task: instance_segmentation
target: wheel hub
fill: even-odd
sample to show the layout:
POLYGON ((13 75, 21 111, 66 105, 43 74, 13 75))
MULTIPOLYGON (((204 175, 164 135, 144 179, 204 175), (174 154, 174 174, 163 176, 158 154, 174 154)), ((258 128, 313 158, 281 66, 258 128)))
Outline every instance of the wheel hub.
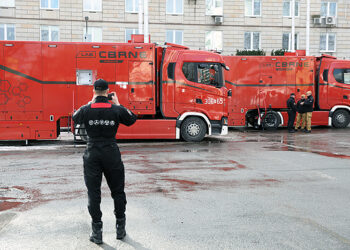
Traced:
POLYGON ((195 123, 192 123, 188 125, 187 130, 188 134, 192 136, 195 136, 199 134, 200 132, 200 127, 199 125, 195 123))
POLYGON ((346 118, 345 117, 343 114, 339 114, 336 116, 336 120, 340 123, 345 123, 346 118))

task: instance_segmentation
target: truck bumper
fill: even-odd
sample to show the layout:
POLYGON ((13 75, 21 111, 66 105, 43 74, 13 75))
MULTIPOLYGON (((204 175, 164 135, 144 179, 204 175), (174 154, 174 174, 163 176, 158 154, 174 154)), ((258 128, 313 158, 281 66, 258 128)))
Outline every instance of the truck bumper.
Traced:
POLYGON ((227 135, 228 133, 228 119, 227 117, 223 117, 220 121, 210 121, 212 130, 212 134, 227 135))

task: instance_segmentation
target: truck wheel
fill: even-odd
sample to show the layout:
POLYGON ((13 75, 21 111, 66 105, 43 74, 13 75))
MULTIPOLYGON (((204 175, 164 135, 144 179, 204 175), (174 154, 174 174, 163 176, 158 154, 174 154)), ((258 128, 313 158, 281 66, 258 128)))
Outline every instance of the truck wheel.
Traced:
POLYGON ((277 112, 273 111, 268 111, 266 115, 263 120, 263 125, 265 129, 269 129, 272 130, 277 129, 280 124, 281 123, 280 118, 277 112))
POLYGON ((350 122, 350 116, 349 112, 345 110, 339 109, 334 112, 332 118, 332 125, 336 128, 344 128, 348 126, 350 122))
POLYGON ((196 117, 189 117, 182 122, 181 127, 181 135, 184 140, 188 142, 198 142, 202 141, 205 136, 207 129, 205 122, 200 118, 196 117))
POLYGON ((79 141, 81 140, 76 140, 76 137, 80 137, 82 142, 87 142, 88 138, 87 139, 87 134, 84 124, 77 124, 75 130, 75 134, 74 139, 75 141, 79 141))

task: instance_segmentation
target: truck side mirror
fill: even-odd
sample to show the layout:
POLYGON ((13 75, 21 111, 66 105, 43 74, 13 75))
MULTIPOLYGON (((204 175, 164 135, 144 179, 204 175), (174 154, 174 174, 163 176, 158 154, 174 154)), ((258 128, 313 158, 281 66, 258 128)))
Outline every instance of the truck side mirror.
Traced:
POLYGON ((232 90, 231 89, 229 90, 227 95, 229 96, 227 97, 232 97, 232 90))

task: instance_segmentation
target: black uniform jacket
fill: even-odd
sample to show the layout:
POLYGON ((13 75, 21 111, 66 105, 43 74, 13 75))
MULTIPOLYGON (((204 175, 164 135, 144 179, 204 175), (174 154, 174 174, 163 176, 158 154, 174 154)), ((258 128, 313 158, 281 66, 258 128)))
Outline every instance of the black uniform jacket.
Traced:
POLYGON ((108 102, 108 98, 103 96, 96 96, 94 103, 89 103, 81 107, 75 112, 73 116, 73 120, 75 124, 84 124, 90 141, 97 141, 107 139, 114 139, 118 130, 119 124, 123 124, 127 126, 130 126, 135 123, 137 118, 136 115, 126 108, 122 106, 115 105, 108 102))
POLYGON ((307 112, 313 112, 313 109, 314 99, 312 95, 310 95, 310 97, 309 95, 305 101, 304 106, 304 111, 307 112))
POLYGON ((303 99, 300 99, 297 103, 297 112, 300 113, 305 113, 305 109, 304 105, 301 105, 302 102, 306 103, 304 102, 307 100, 303 99))
POLYGON ((287 100, 287 107, 289 111, 293 111, 296 112, 297 110, 296 111, 295 99, 291 97, 287 100))

